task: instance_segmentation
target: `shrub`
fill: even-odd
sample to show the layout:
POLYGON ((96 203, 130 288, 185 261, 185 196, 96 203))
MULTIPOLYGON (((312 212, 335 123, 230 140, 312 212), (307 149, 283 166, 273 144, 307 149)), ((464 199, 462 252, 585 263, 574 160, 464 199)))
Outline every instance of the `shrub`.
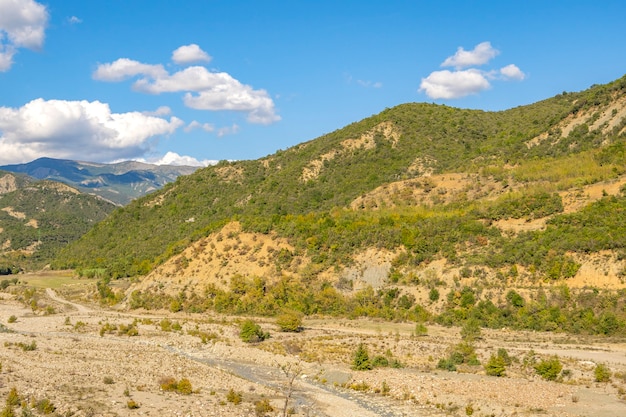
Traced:
POLYGON ((612 375, 610 370, 606 365, 602 364, 597 364, 597 365, 594 370, 595 381, 598 382, 609 382, 612 375))
POLYGON ((23 351, 32 351, 36 350, 37 346, 36 341, 32 341, 30 344, 27 344, 20 342, 17 344, 23 351))
POLYGON ((254 403, 255 407, 255 414, 260 417, 265 416, 267 412, 268 413, 274 411, 274 410, 270 403, 268 399, 264 399, 257 401, 254 403))
POLYGON ((11 315, 8 319, 8 323, 15 323, 17 321, 17 317, 15 315, 11 315))
POLYGON ((0 417, 15 417, 16 415, 12 407, 8 405, 6 405, 0 412, 0 417))
POLYGON ((371 364, 372 368, 381 367, 388 367, 389 365, 389 361, 385 356, 379 355, 377 356, 376 356, 372 359, 371 364))
POLYGON ((171 377, 164 377, 159 381, 161 389, 164 391, 176 392, 183 395, 189 395, 193 393, 192 383, 186 378, 181 379, 180 381, 176 381, 176 379, 171 377))
POLYGON ((177 387, 177 392, 184 395, 188 395, 192 394, 193 390, 192 385, 189 379, 183 378, 178 382, 177 387))
POLYGON ((543 360, 536 364, 534 368, 539 375, 543 378, 550 381, 555 381, 562 369, 562 365, 558 358, 554 356, 554 358, 547 360, 543 360))
POLYGON ((12 387, 7 396, 6 403, 7 406, 11 406, 12 407, 19 405, 21 401, 21 399, 17 391, 17 387, 12 387))
POLYGON ((135 401, 131 399, 132 400, 128 400, 127 404, 127 408, 130 409, 136 409, 140 408, 140 404, 135 401))
POLYGON ((49 414, 53 413, 56 409, 56 408, 49 399, 45 398, 44 399, 38 400, 34 402, 33 407, 42 414, 49 414))
POLYGON ((226 400, 236 405, 240 404, 242 401, 242 394, 239 392, 235 391, 231 388, 227 394, 226 396, 226 400))
POLYGON ((484 368, 487 375, 500 377, 505 375, 505 363, 504 359, 500 356, 495 355, 491 355, 489 361, 485 364, 484 368))
POLYGON ((440 359, 437 365, 437 368, 453 372, 457 370, 456 365, 450 358, 444 358, 440 359))
POLYGON ((368 352, 366 348, 363 344, 360 344, 357 349, 354 355, 353 360, 352 368, 356 370, 371 370, 373 367, 370 361, 368 352))
POLYGON ((302 331, 302 314, 298 312, 294 311, 290 311, 282 314, 277 317, 276 323, 279 327, 280 331, 285 332, 298 332, 302 331))
POLYGON ((119 326, 118 335, 136 336, 140 335, 139 334, 137 327, 132 323, 131 324, 125 325, 122 324, 119 326))
POLYGON ((481 329, 480 322, 476 319, 467 319, 460 331, 460 335, 464 341, 471 342, 481 337, 481 329))
POLYGON ((268 332, 263 332, 260 326, 253 321, 248 319, 243 322, 240 327, 240 336, 241 340, 247 343, 251 343, 258 342, 268 339, 270 336, 268 332))
POLYGON ((114 384, 114 380, 113 378, 109 376, 105 376, 103 379, 103 383, 109 385, 114 384))
POLYGON ((421 323, 417 323, 415 327, 415 335, 418 336, 423 336, 427 335, 428 331, 427 327, 423 324, 421 323))

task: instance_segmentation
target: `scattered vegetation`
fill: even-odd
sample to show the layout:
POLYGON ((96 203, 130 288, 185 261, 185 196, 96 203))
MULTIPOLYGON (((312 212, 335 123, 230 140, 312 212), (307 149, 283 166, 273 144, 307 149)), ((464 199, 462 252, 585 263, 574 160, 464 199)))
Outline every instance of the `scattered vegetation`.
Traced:
POLYGON ((174 392, 184 395, 189 395, 193 393, 192 385, 189 379, 185 378, 178 381, 174 378, 170 377, 163 377, 159 382, 160 386, 163 391, 174 392))

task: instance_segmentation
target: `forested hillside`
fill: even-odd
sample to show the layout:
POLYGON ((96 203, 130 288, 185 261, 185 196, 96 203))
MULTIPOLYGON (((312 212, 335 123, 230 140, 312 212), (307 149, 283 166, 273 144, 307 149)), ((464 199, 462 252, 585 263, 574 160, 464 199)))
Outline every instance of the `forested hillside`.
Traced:
MULTIPOLYGON (((116 211, 79 241, 69 246, 55 263, 57 267, 104 268, 113 276, 143 275, 196 240, 218 229, 230 220, 239 219, 246 229, 264 233, 273 231, 295 240, 316 235, 317 244, 297 244, 313 254, 317 251, 325 253, 324 258, 336 259, 329 247, 358 248, 373 244, 394 248, 400 245, 410 249, 415 263, 443 253, 450 256, 455 245, 471 236, 484 235, 504 240, 498 229, 489 226, 489 220, 519 215, 545 216, 559 211, 557 191, 618 177, 624 171, 624 95, 626 91, 626 77, 607 85, 595 86, 581 93, 564 93, 551 99, 501 112, 466 110, 430 104, 403 104, 311 141, 255 161, 224 162, 179 179, 162 190, 140 199, 116 211), (414 187, 429 188, 427 176, 442 173, 465 173, 474 175, 477 182, 488 179, 514 193, 504 193, 497 200, 479 201, 479 195, 465 201, 461 195, 453 202, 434 205, 425 216, 422 209, 392 208, 390 212, 361 212, 345 209, 356 199, 386 184, 415 179, 414 187), (330 235, 318 225, 333 224, 330 235)), ((510 263, 510 256, 504 251, 489 258, 510 263)), ((502 251, 508 246, 503 243, 487 249, 502 251)), ((534 263, 544 265, 549 261, 537 258, 534 263)))
POLYGON ((116 207, 112 204, 94 196, 83 194, 67 185, 50 181, 38 181, 26 176, 0 171, 0 271, 40 268, 49 262, 60 248, 77 239, 87 232, 93 225, 102 220, 116 207))

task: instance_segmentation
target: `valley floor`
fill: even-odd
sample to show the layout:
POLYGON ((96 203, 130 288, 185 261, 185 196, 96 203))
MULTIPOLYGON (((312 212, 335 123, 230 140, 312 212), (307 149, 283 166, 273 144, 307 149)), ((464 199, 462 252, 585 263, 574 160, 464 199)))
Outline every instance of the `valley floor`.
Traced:
POLYGON ((279 333, 272 321, 258 321, 272 338, 257 344, 246 344, 239 339, 239 318, 206 314, 190 315, 181 313, 120 311, 72 302, 51 290, 43 291, 36 312, 18 301, 15 294, 0 293, 0 321, 6 328, 0 335, 0 400, 4 401, 14 387, 24 404, 14 407, 17 415, 26 408, 35 408, 47 399, 54 405, 58 416, 282 416, 289 389, 294 388, 286 413, 297 416, 506 416, 604 417, 626 415, 626 343, 618 340, 582 338, 560 334, 484 330, 475 347, 482 364, 499 348, 505 348, 514 361, 503 378, 487 376, 482 366, 460 366, 457 373, 436 369, 437 362, 460 340, 458 329, 428 326, 428 335, 418 337, 413 334, 416 325, 369 320, 307 319, 302 333, 279 333), (353 371, 350 366, 356 347, 362 342, 372 355, 385 355, 402 363, 404 368, 379 368, 369 371, 353 371), (568 375, 559 382, 543 381, 527 363, 533 356, 549 358, 557 354, 568 375), (595 383, 593 369, 598 362, 607 365, 614 374, 609 382, 595 383), (180 383, 176 391, 176 383, 186 379, 191 382, 193 393, 186 395, 180 383), (174 391, 165 390, 167 383, 173 381, 174 391))

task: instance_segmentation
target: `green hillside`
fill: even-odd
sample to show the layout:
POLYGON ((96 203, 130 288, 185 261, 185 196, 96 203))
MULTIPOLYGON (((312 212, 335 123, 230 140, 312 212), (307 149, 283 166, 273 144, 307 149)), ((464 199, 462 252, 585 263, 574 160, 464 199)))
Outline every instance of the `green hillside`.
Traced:
MULTIPOLYGON (((472 262, 509 263, 517 243, 487 224, 495 219, 513 217, 520 207, 526 206, 524 214, 539 217, 560 212, 557 191, 619 177, 625 168, 624 135, 625 118, 608 127, 608 122, 595 126, 605 112, 615 117, 619 109, 606 110, 626 96, 625 78, 578 93, 567 93, 530 105, 499 112, 468 110, 430 104, 408 104, 400 105, 316 139, 255 161, 222 162, 184 177, 158 191, 117 210, 78 241, 68 245, 54 263, 59 268, 106 268, 112 276, 142 275, 192 243, 234 219, 240 220, 246 229, 266 233, 273 230, 293 240, 295 245, 319 257, 324 264, 342 259, 349 263, 350 252, 371 244, 387 247, 405 246, 411 250, 411 262, 421 262, 443 254, 454 258, 456 244, 483 235, 498 240, 498 245, 474 256, 472 262), (377 212, 346 210, 333 215, 332 209, 346 209, 352 201, 386 184, 447 172, 468 173, 521 191, 489 202, 465 201, 435 205, 426 210, 402 207, 377 212), (564 136, 561 125, 576 116, 583 120, 564 136), (315 235, 316 244, 306 242, 315 235)), ((521 236, 514 238, 534 242, 549 239, 550 231, 568 220, 554 220, 554 225, 538 236, 521 236)), ((549 270, 551 261, 539 253, 536 260, 522 260, 549 270)), ((615 242, 598 246, 622 247, 621 234, 615 242)), ((572 247, 562 247, 555 256, 559 256, 572 247)), ((613 204, 622 205, 621 196, 613 204)))
POLYGON ((21 269, 40 268, 49 262, 63 246, 79 238, 97 223, 105 218, 116 206, 94 196, 83 194, 63 184, 50 181, 37 181, 28 177, 0 171, 0 182, 5 185, 5 192, 0 194, 0 266, 16 266, 21 269))

